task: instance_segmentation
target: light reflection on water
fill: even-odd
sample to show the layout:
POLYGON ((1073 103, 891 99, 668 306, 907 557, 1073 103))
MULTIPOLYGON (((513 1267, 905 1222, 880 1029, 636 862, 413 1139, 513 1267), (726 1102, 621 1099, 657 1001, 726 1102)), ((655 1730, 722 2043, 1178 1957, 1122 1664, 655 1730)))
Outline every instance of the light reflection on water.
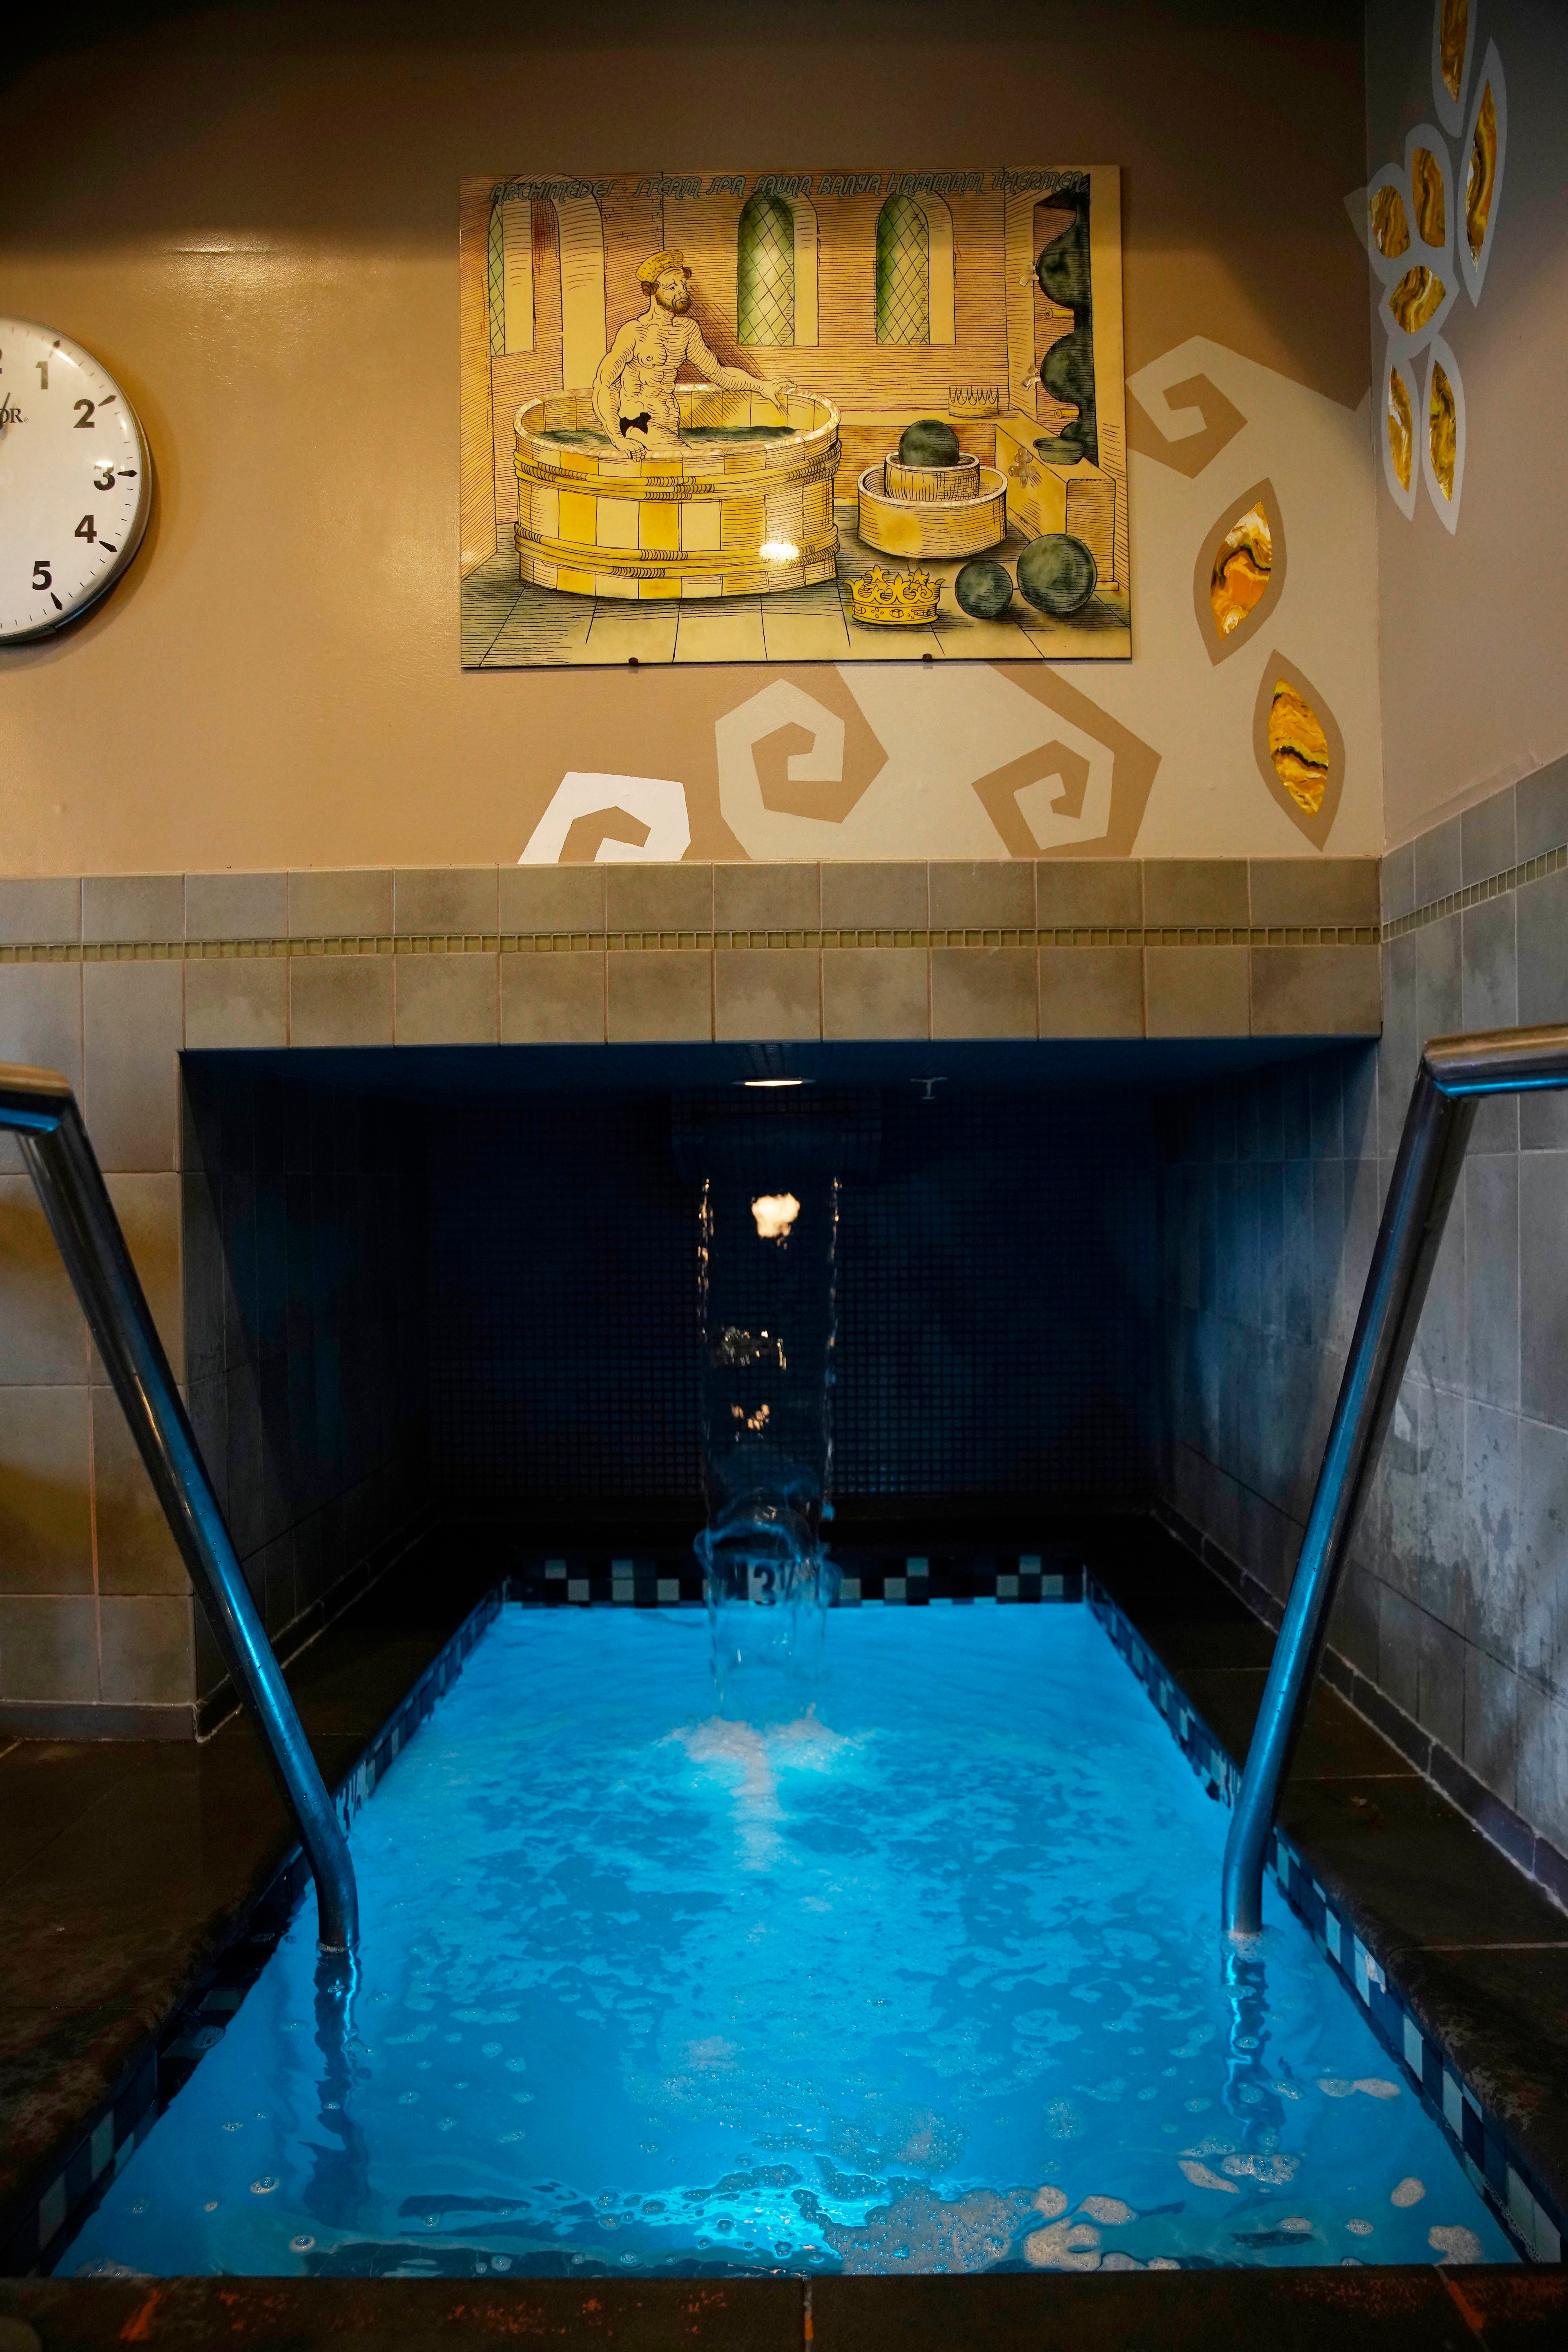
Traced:
POLYGON ((1224 1823, 1087 1609, 980 1607, 835 1612, 812 1703, 783 1720, 717 1717, 700 1612, 507 1611, 354 1824, 365 1930, 358 1990, 318 1982, 308 1903, 242 2009, 85 2226, 61 2269, 336 2274, 725 2269, 856 2271, 1511 2259, 1506 2241, 1357 2008, 1281 1906, 1254 1950, 1226 1948, 1215 1924, 1224 1823))

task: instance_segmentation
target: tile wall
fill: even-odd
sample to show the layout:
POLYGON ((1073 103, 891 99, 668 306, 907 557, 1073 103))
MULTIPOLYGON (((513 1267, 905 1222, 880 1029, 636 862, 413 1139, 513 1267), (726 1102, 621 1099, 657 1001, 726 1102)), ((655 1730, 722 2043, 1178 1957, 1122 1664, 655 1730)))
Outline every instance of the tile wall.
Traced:
MULTIPOLYGON (((1383 864, 1383 1043, 1214 1091, 1185 1112, 1167 1105, 1165 1178, 1168 1500, 1270 1611, 1286 1591, 1422 1043, 1435 1034, 1568 1020, 1568 760, 1537 772, 1391 854, 1383 864)), ((1544 1095, 1483 1105, 1333 1638, 1341 1679, 1380 1722, 1568 1906, 1568 1097, 1544 1095)))
MULTIPOLYGON (((639 866, 165 875, 0 880, 0 1059, 59 1068, 73 1083, 176 1370, 192 1402, 275 1629, 301 1623, 395 1510, 410 1453, 397 1443, 382 1309, 346 1286, 328 1311, 361 1358, 343 1409, 370 1413, 371 1428, 322 1444, 341 1482, 335 1496, 299 1470, 300 1366, 323 1339, 280 1307, 292 1198, 317 1186, 329 1226, 371 1254, 391 1247, 392 1211, 367 1216, 331 1188, 394 1184, 380 1139, 352 1170, 320 1164, 295 1137, 280 1167, 242 1121, 183 1117, 181 1057, 346 1047, 780 1040, 1109 1039, 1366 1034, 1378 1024, 1375 888, 1370 862, 1352 859, 639 866), (379 1478, 382 1498, 339 1544, 325 1513, 379 1478), (213 1301, 224 1282, 232 1293, 220 1328, 213 1301), (235 1275, 254 1249, 263 1272, 235 1275)), ((0 1135, 0 1726, 131 1734, 190 1730, 194 1696, 211 1685, 191 1605, 11 1139, 0 1135)), ((923 1333, 904 1328, 867 1341, 873 1364, 921 1349, 923 1333)), ((1070 1203, 1046 1227, 1071 1258, 1075 1226, 1070 1203)))

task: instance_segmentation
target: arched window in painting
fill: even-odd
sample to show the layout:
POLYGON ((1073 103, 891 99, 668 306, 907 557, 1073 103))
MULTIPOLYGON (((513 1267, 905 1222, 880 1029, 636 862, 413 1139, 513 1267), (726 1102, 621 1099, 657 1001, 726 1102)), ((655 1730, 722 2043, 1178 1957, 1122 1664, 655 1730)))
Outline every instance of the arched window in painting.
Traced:
POLYGON ((795 339, 795 224, 791 205, 775 194, 759 192, 752 195, 741 214, 737 236, 737 340, 742 346, 793 345, 795 339))
POLYGON ((879 343, 925 344, 930 342, 930 278, 929 227, 925 211, 912 197, 895 193, 886 200, 878 215, 876 232, 876 339, 879 343))

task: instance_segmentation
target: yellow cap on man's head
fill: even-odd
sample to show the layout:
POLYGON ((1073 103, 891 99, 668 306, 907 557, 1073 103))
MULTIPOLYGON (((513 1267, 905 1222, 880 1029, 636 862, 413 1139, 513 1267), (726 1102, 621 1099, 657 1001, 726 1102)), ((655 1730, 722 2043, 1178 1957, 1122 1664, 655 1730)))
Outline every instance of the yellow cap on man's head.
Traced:
POLYGON ((679 270, 689 279, 693 273, 684 263, 684 255, 681 249, 669 249, 652 255, 636 270, 637 281, 646 289, 653 289, 661 276, 671 270, 679 270))

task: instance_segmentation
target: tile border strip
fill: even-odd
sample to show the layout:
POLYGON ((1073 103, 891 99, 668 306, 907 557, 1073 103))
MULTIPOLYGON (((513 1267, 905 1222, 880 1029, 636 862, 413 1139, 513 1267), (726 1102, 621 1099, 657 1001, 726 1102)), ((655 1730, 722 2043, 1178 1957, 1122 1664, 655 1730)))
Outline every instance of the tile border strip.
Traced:
MULTIPOLYGON (((220 1954, 144 2049, 130 2063, 110 2097, 101 2103, 39 2196, 24 2210, 0 2247, 0 2277, 26 2276, 41 2271, 60 2251, 186 2081, 204 2051, 215 2045, 311 1886, 308 1864, 298 1846, 287 1856, 262 1894, 240 1916, 220 1954)), ((413 1685, 381 1731, 332 1793, 345 1830, 414 1733, 459 1676, 472 1651, 500 1611, 503 1589, 499 1584, 477 1603, 413 1685)))
POLYGON ((1406 915, 1381 924, 1381 939, 1385 945, 1443 919, 1545 877, 1568 866, 1568 845, 1561 845, 1511 867, 1418 907, 1406 915))
POLYGON ((1004 927, 818 928, 797 929, 678 929, 346 935, 319 938, 261 937, 243 940, 26 943, 0 944, 0 965, 161 961, 245 961, 332 957, 491 954, 859 950, 893 947, 916 949, 1243 947, 1372 947, 1380 944, 1377 925, 1082 925, 1004 927))
MULTIPOLYGON (((1389 1971, 1360 1937, 1284 1833, 1273 1832, 1267 1861, 1280 1892, 1326 1959, 1357 1998, 1379 2038, 1440 2128, 1476 2190, 1528 2261, 1552 2265, 1563 2262, 1568 2221, 1496 2114, 1458 2074, 1441 2045, 1422 2027, 1389 1971)), ((1241 1777, 1212 1731, 1118 1604, 1086 1571, 1084 1597, 1210 1795, 1232 1808, 1241 1777)))

